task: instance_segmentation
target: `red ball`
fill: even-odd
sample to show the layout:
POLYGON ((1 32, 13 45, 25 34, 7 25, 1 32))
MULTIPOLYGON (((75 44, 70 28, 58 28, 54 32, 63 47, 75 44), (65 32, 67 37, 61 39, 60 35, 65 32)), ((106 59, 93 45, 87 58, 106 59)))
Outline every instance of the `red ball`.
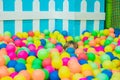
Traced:
POLYGON ((48 66, 51 66, 51 59, 49 58, 47 58, 43 60, 42 65, 44 68, 48 66))
POLYGON ((34 36, 34 32, 33 31, 29 31, 28 33, 28 37, 29 36, 33 37, 34 36))
POLYGON ((88 58, 86 54, 84 53, 82 53, 78 55, 78 60, 84 59, 87 60, 88 58))

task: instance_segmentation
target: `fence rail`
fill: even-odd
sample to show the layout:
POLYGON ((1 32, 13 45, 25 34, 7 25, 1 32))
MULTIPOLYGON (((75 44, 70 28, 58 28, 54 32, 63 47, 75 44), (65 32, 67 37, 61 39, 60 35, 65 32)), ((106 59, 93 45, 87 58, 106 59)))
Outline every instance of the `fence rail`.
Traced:
POLYGON ((81 5, 81 12, 70 12, 69 9, 69 2, 68 0, 64 0, 63 7, 63 11, 55 11, 55 2, 54 0, 50 0, 49 5, 49 11, 40 11, 40 4, 39 0, 33 0, 33 11, 22 11, 22 0, 16 0, 15 3, 15 11, 3 11, 3 2, 4 1, 0 0, 0 33, 3 33, 3 21, 6 20, 15 20, 15 33, 18 32, 22 32, 22 20, 27 20, 32 19, 33 21, 33 30, 39 30, 40 26, 38 25, 40 25, 40 21, 38 20, 43 19, 49 19, 49 30, 52 31, 54 30, 55 24, 55 19, 62 19, 63 21, 63 30, 67 30, 68 32, 68 20, 80 20, 81 22, 80 32, 84 31, 85 29, 86 31, 86 20, 94 20, 94 30, 99 30, 100 19, 101 20, 105 20, 105 15, 104 11, 102 14, 100 11, 100 4, 99 0, 96 0, 94 4, 94 12, 87 12, 87 4, 86 0, 82 0, 80 7, 81 5))

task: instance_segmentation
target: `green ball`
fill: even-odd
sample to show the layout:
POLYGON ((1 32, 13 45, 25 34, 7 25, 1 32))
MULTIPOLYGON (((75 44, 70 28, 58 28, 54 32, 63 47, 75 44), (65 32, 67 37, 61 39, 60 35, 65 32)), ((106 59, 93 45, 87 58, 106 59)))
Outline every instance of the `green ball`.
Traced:
POLYGON ((31 66, 33 67, 31 68, 36 69, 41 69, 43 67, 38 64, 35 64, 31 66))
POLYGON ((110 45, 112 41, 108 40, 105 40, 104 45, 105 46, 109 45, 109 43, 110 45))
POLYGON ((92 36, 97 36, 98 35, 97 31, 93 31, 92 34, 92 36))
POLYGON ((99 80, 109 80, 109 78, 106 74, 102 73, 101 73, 96 76, 99 80))
POLYGON ((8 31, 7 30, 4 34, 4 36, 8 36, 11 37, 13 35, 8 31))
POLYGON ((49 36, 50 32, 49 30, 44 30, 44 32, 43 33, 47 36, 49 36))
POLYGON ((120 54, 120 46, 118 46, 115 48, 115 52, 119 54, 120 54))
POLYGON ((40 64, 38 65, 42 66, 42 60, 38 59, 39 58, 35 58, 32 63, 32 65, 36 64, 40 64))
POLYGON ((16 61, 20 63, 26 64, 26 60, 25 60, 21 58, 20 58, 16 61))
POLYGON ((88 60, 94 61, 95 59, 95 54, 93 53, 87 53, 88 60))
POLYGON ((103 62, 107 60, 110 60, 110 56, 106 54, 103 54, 100 58, 101 62, 103 62))
POLYGON ((32 37, 28 37, 27 40, 29 42, 33 42, 33 38, 32 37))
POLYGON ((85 40, 84 43, 84 45, 88 45, 89 44, 89 40, 85 40))
POLYGON ((55 45, 49 42, 45 45, 45 48, 54 48, 55 46, 55 45))
POLYGON ((10 60, 9 56, 5 55, 4 56, 6 66, 10 60))
POLYGON ((80 41, 80 37, 78 36, 77 35, 74 39, 75 42, 79 42, 80 41))
POLYGON ((46 59, 47 57, 48 59, 49 54, 47 50, 46 49, 42 49, 38 51, 38 58, 42 60, 46 59))
POLYGON ((45 36, 46 39, 50 38, 50 36, 45 36))
POLYGON ((96 65, 94 62, 89 62, 89 63, 93 70, 98 69, 97 63, 96 65))
POLYGON ((48 80, 49 76, 49 72, 45 69, 43 69, 43 70, 45 74, 45 80, 48 80))
POLYGON ((109 36, 108 35, 107 40, 112 41, 115 39, 111 36, 109 36))

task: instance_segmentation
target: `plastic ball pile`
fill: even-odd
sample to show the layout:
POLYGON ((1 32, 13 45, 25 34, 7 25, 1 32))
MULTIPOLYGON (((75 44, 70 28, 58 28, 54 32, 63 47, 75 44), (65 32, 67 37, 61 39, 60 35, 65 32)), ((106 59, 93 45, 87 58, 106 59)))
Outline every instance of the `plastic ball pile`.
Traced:
POLYGON ((47 30, 46 30, 42 33, 38 31, 35 32, 31 31, 27 32, 29 33, 23 32, 24 33, 19 32, 12 36, 10 32, 6 32, 2 35, 0 35, 0 80, 120 80, 120 31, 117 31, 112 28, 109 29, 107 29, 99 31, 94 31, 90 33, 91 32, 85 31, 81 34, 83 35, 73 37, 68 35, 69 34, 65 31, 60 32, 58 31, 51 32, 47 30), (72 47, 69 47, 66 49, 63 48, 67 41, 73 41, 77 43, 78 44, 78 48, 76 49, 72 47))

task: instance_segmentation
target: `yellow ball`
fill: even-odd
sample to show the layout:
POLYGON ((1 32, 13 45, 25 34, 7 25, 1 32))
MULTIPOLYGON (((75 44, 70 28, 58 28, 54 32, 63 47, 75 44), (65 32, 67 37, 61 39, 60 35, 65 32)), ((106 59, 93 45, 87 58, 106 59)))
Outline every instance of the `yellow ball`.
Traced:
POLYGON ((89 32, 86 32, 85 31, 84 36, 89 37, 90 37, 91 34, 89 32))
POLYGON ((27 32, 23 32, 22 35, 23 38, 27 38, 28 37, 28 33, 27 32))
POLYGON ((66 52, 62 52, 61 56, 60 54, 61 59, 66 57, 69 58, 70 58, 70 54, 66 52))
POLYGON ((114 59, 116 60, 112 60, 113 64, 117 66, 116 67, 120 66, 120 60, 114 59))
POLYGON ((0 79, 1 80, 13 80, 11 77, 7 76, 0 79))
POLYGON ((114 42, 118 42, 118 38, 114 38, 114 42))
POLYGON ((115 74, 114 72, 110 80, 119 80, 120 78, 120 72, 116 72, 115 74))
POLYGON ((100 56, 106 53, 102 51, 99 51, 98 53, 100 56))
POLYGON ((40 46, 41 44, 42 43, 38 40, 35 40, 34 43, 36 47, 40 46))
POLYGON ((63 64, 61 59, 59 58, 56 58, 52 59, 52 64, 53 68, 58 69, 63 65, 61 64, 63 64))
POLYGON ((83 64, 82 67, 82 72, 86 70, 92 70, 92 67, 88 64, 83 64))
POLYGON ((101 43, 99 44, 104 45, 105 40, 104 39, 99 42, 101 43))
POLYGON ((27 69, 27 70, 30 74, 31 76, 33 73, 34 69, 30 68, 32 69, 27 69))
POLYGON ((26 80, 26 78, 22 75, 16 75, 14 78, 14 80, 26 80))
POLYGON ((67 41, 69 41, 73 40, 73 37, 72 36, 68 36, 67 39, 67 41))
POLYGON ((40 32, 39 31, 35 31, 34 34, 37 38, 38 37, 40 36, 40 32))
POLYGON ((61 79, 64 78, 69 78, 70 76, 70 71, 68 67, 67 66, 63 66, 59 69, 58 74, 61 79))
POLYGON ((106 46, 104 50, 106 51, 104 52, 112 52, 113 50, 113 48, 112 47, 108 45, 109 46, 106 46))
POLYGON ((21 32, 17 32, 16 35, 17 36, 20 38, 22 38, 22 33, 21 32))
POLYGON ((33 60, 37 57, 33 56, 29 56, 26 61, 28 64, 32 64, 33 60))
POLYGON ((27 69, 31 69, 32 67, 32 65, 28 63, 27 62, 26 67, 27 69))
POLYGON ((10 74, 16 71, 15 70, 14 68, 13 68, 8 68, 8 70, 10 74))
POLYGON ((82 75, 83 74, 77 73, 72 76, 72 80, 80 80, 78 79, 85 77, 82 75))
POLYGON ((112 69, 113 67, 113 65, 111 61, 107 60, 102 63, 103 68, 108 69, 112 69))
POLYGON ((82 40, 84 36, 85 35, 80 35, 80 40, 82 40))
POLYGON ((99 75, 97 74, 101 73, 100 69, 97 69, 93 70, 93 72, 94 76, 99 75))
POLYGON ((102 32, 107 36, 108 36, 110 32, 108 31, 110 30, 106 29, 102 32))

